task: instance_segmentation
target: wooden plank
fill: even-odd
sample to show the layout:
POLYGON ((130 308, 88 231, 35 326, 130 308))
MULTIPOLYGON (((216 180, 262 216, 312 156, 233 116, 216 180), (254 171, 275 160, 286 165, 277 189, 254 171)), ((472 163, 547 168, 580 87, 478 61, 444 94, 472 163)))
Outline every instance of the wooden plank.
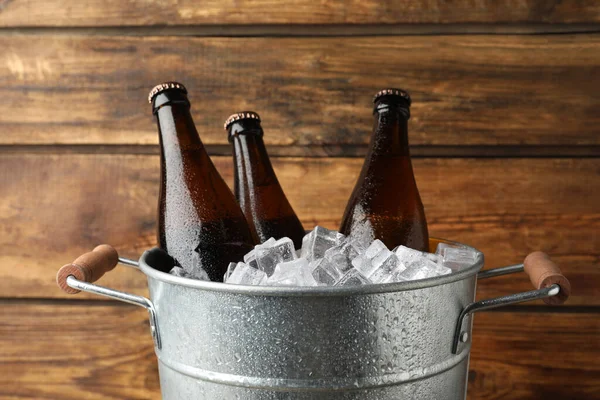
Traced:
MULTIPOLYGON (((414 166, 432 235, 471 244, 485 253, 487 267, 494 267, 521 262, 528 253, 535 250, 546 250, 555 257, 573 283, 572 305, 599 305, 600 262, 598 257, 600 222, 600 196, 600 159, 415 159, 414 166)), ((0 158, 0 297, 64 297, 54 283, 55 272, 61 266, 100 243, 112 243, 125 256, 136 257, 155 243, 155 215, 158 186, 158 156, 148 155, 3 154, 0 158)), ((336 229, 363 160, 351 158, 275 158, 274 166, 290 201, 308 230, 318 224, 336 229)), ((524 274, 481 281, 477 292, 481 299, 531 289, 524 274)), ((122 267, 104 277, 101 283, 107 286, 139 294, 146 294, 146 281, 138 271, 122 267)), ((226 180, 232 182, 232 163, 230 157, 212 157, 226 180)), ((99 298, 82 294, 78 298, 99 298)))
MULTIPOLYGON (((0 394, 3 399, 126 399, 160 399, 160 393, 156 359, 154 355, 145 311, 132 306, 49 304, 4 303, 0 317, 0 394)), ((600 365, 597 361, 600 354, 600 319, 597 314, 570 314, 493 312, 479 314, 475 317, 474 338, 470 367, 468 400, 517 399, 521 400, 547 398, 555 400, 600 398, 600 365)))
POLYGON ((228 146, 221 124, 231 112, 253 108, 262 115, 268 145, 314 148, 315 154, 353 152, 353 147, 367 145, 372 125, 371 98, 378 89, 388 86, 404 87, 411 92, 413 99, 410 140, 412 145, 462 146, 505 145, 579 146, 600 145, 600 80, 595 79, 600 63, 600 34, 578 35, 496 36, 472 35, 448 36, 285 38, 97 37, 49 35, 0 36, 0 96, 5 99, 0 117, 0 144, 64 144, 94 144, 109 145, 154 144, 158 142, 156 128, 146 99, 149 89, 160 81, 178 79, 188 86, 196 122, 205 144, 228 146))
MULTIPOLYGON (((567 304, 576 305, 600 304, 598 300, 592 298, 600 294, 597 288, 600 282, 600 265, 597 252, 599 241, 598 232, 600 228, 600 214, 578 216, 573 214, 559 215, 517 215, 514 214, 489 218, 485 217, 470 217, 446 220, 439 224, 434 221, 430 224, 432 233, 438 236, 452 239, 474 246, 484 253, 486 269, 521 263, 529 252, 540 250, 547 252, 560 267, 572 284, 573 292, 567 304)), ((522 273, 481 280, 477 283, 477 300, 488 299, 533 289, 526 275, 522 273)), ((542 301, 523 303, 529 305, 545 305, 542 301)))
POLYGON ((203 24, 207 25, 234 24, 248 25, 257 24, 414 24, 431 23, 447 24, 458 23, 587 23, 600 21, 600 8, 596 2, 570 0, 560 1, 518 0, 507 2, 495 2, 491 0, 479 0, 475 1, 457 0, 452 1, 434 0, 416 5, 409 0, 399 0, 383 3, 374 0, 356 1, 315 2, 308 0, 282 1, 266 0, 248 0, 204 1, 200 4, 193 0, 140 3, 132 0, 124 1, 110 0, 106 1, 94 0, 83 3, 73 0, 50 0, 41 4, 30 1, 6 1, 1 4, 0 27, 37 26, 101 26, 186 25, 203 24))
POLYGON ((514 400, 546 398, 556 400, 585 399, 600 399, 600 319, 598 314, 507 313, 503 312, 489 312, 476 315, 473 333, 473 344, 470 363, 468 399, 473 400, 514 400))
POLYGON ((90 306, 51 304, 3 304, 0 321, 0 399, 54 399, 58 400, 85 399, 111 400, 118 399, 160 399, 160 389, 157 364, 147 321, 147 312, 134 306, 104 306, 88 302, 90 306))

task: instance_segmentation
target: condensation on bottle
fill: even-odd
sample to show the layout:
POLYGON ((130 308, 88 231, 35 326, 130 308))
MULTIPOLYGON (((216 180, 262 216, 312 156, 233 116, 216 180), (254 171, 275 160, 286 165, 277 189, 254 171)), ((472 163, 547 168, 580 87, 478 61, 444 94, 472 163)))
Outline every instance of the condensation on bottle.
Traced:
POLYGON ((199 136, 192 118, 186 89, 182 84, 175 82, 167 82, 154 87, 148 97, 157 121, 161 154, 161 173, 158 209, 158 222, 157 233, 159 246, 175 259, 181 267, 192 275, 199 275, 200 270, 204 270, 212 281, 221 281, 229 263, 241 261, 246 253, 252 249, 255 243, 249 227, 233 194, 214 166, 199 136))
POLYGON ((373 111, 374 125, 367 154, 361 171, 344 213, 340 229, 341 233, 352 236, 367 243, 379 238, 389 249, 402 245, 422 251, 428 251, 428 232, 424 209, 415 180, 408 146, 408 124, 411 101, 409 94, 401 89, 385 89, 378 92, 373 99, 374 107, 373 111))
POLYGON ((261 243, 272 237, 276 239, 287 237, 293 240, 296 250, 301 247, 303 237, 305 233, 302 225, 287 198, 278 180, 268 155, 263 139, 264 134, 259 115, 251 110, 232 114, 226 121, 224 127, 228 134, 228 138, 233 148, 234 180, 234 192, 238 201, 254 235, 261 243))

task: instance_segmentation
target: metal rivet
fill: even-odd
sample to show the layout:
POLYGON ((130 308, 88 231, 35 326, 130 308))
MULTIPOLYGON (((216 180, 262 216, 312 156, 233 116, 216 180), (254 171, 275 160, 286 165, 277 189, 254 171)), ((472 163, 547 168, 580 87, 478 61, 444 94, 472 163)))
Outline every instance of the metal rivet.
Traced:
POLYGON ((469 336, 468 332, 462 332, 460 336, 460 341, 463 343, 467 342, 469 338, 469 336))

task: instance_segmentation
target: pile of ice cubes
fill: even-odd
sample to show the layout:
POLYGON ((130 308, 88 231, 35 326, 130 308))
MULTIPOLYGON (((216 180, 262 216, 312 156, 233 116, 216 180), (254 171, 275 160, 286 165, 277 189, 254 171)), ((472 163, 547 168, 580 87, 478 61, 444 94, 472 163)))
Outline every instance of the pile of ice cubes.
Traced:
POLYGON ((292 240, 288 238, 276 240, 272 238, 257 246, 245 256, 243 262, 231 263, 224 277, 224 282, 231 284, 277 286, 345 286, 386 283, 424 279, 449 274, 471 265, 477 260, 479 253, 468 248, 440 243, 435 254, 422 252, 403 246, 390 250, 379 239, 366 244, 332 230, 318 226, 303 238, 302 248, 295 252, 292 240))

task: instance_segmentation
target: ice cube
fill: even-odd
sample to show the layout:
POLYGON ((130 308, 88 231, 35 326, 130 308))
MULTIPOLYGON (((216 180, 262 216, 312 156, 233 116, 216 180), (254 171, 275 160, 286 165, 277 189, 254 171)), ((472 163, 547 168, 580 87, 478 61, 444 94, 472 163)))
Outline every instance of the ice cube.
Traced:
POLYGON ((244 263, 245 263, 252 267, 252 268, 259 269, 257 260, 256 259, 256 247, 257 247, 261 245, 257 245, 255 248, 244 256, 244 263))
POLYGON ((438 255, 433 253, 423 252, 424 257, 436 263, 440 264, 441 262, 441 257, 438 255))
POLYGON ((255 247, 256 260, 258 265, 258 269, 264 271, 268 277, 272 275, 277 264, 282 262, 296 260, 296 255, 293 243, 291 239, 284 237, 266 246, 264 244, 255 247))
POLYGON ((278 268, 281 263, 276 266, 273 274, 263 283, 269 286, 298 286, 298 277, 294 271, 283 269, 278 268))
POLYGON ((351 261, 353 268, 354 268, 363 273, 370 271, 372 268, 371 263, 371 259, 367 257, 363 254, 355 258, 351 261))
POLYGON ((243 262, 239 262, 236 266, 232 273, 227 280, 226 283, 238 284, 247 285, 260 285, 263 281, 267 279, 265 272, 256 269, 251 267, 243 262))
POLYGON ((446 275, 452 273, 453 271, 451 268, 439 265, 438 264, 437 273, 438 271, 438 276, 446 275))
POLYGON ((318 286, 319 284, 315 279, 312 274, 313 270, 312 266, 306 261, 306 264, 302 264, 298 273, 299 274, 298 285, 301 286, 318 286))
POLYGON ((422 258, 425 258, 436 263, 440 263, 440 255, 426 252, 422 252, 405 246, 399 246, 394 249, 394 253, 397 255, 400 260, 406 263, 408 260, 413 261, 418 260, 422 258))
POLYGON ((342 242, 342 244, 333 247, 329 249, 325 252, 324 256, 328 261, 336 266, 338 270, 344 273, 353 267, 351 261, 358 256, 359 256, 361 251, 354 246, 354 244, 347 242, 342 242))
POLYGON ((311 280, 305 283, 306 271, 308 271, 309 265, 308 261, 304 258, 300 258, 295 260, 279 263, 276 266, 273 274, 267 280, 266 284, 272 286, 283 286, 287 285, 300 286, 311 286, 316 283, 309 273, 311 280))
POLYGON ((343 243, 351 244, 353 248, 357 250, 359 254, 365 252, 367 248, 371 245, 372 242, 366 243, 366 244, 352 236, 348 236, 343 243))
POLYGON ((405 270, 394 274, 393 281, 406 281, 430 278, 447 274, 451 272, 448 268, 439 265, 429 259, 423 257, 419 259, 414 259, 407 265, 405 270))
POLYGON ((335 231, 329 230, 320 226, 316 226, 314 230, 304 236, 302 243, 301 256, 311 262, 323 257, 326 251, 330 248, 338 245, 344 236, 335 231))
POLYGON ((311 263, 313 277, 319 285, 332 285, 342 277, 343 273, 332 263, 324 258, 318 260, 311 263))
POLYGON ((439 255, 439 256, 443 257, 443 252, 448 248, 457 248, 458 246, 452 244, 440 242, 438 245, 437 245, 435 254, 439 255))
POLYGON ((430 273, 430 271, 425 268, 419 268, 415 265, 407 268, 401 272, 394 275, 392 279, 397 282, 402 281, 409 281, 428 278, 430 273))
MULTIPOLYGON (((368 278, 372 275, 374 271, 383 265, 393 254, 380 240, 375 240, 366 250, 364 253, 356 257, 352 261, 352 265, 363 275, 368 278)), ((394 262, 398 259, 394 260, 393 258, 390 262, 394 262)))
POLYGON ((472 266, 477 260, 480 252, 463 247, 458 247, 443 243, 439 243, 435 253, 441 257, 443 266, 449 268, 453 271, 457 271, 465 267, 472 266))
MULTIPOLYGON (((250 260, 255 259, 256 259, 256 250, 254 249, 244 255, 243 260, 244 263, 248 263, 250 260)), ((256 246, 255 247, 256 249, 256 246)))
POLYGON ((360 285, 367 284, 371 283, 369 279, 365 277, 356 269, 352 268, 344 274, 342 278, 337 281, 333 286, 355 286, 360 285))
MULTIPOLYGON (((405 270, 406 266, 398 260, 397 256, 390 251, 388 256, 372 273, 368 278, 371 282, 376 284, 393 282, 395 276, 405 270)), ((380 252, 383 253, 388 252, 388 250, 380 252)))
POLYGON ((423 279, 437 276, 441 274, 440 268, 437 262, 439 259, 435 254, 427 253, 412 249, 405 246, 400 246, 395 249, 395 253, 398 258, 406 267, 404 271, 395 274, 393 279, 396 281, 403 281, 423 279), (435 258, 430 256, 436 256, 435 258))
POLYGON ((372 258, 376 256, 380 251, 385 250, 383 249, 388 250, 385 244, 381 241, 377 239, 377 240, 373 241, 370 246, 366 249, 364 254, 369 258, 372 258))
POLYGON ((224 282, 226 282, 229 277, 230 276, 237 265, 237 263, 232 262, 230 263, 229 263, 228 267, 224 276, 224 282))
POLYGON ((270 237, 270 238, 258 245, 256 246, 263 246, 268 247, 274 245, 276 243, 276 239, 272 237, 270 237))
POLYGON ((268 248, 275 244, 276 240, 272 237, 263 242, 260 244, 255 245, 253 250, 245 254, 243 259, 246 264, 249 260, 257 258, 256 257, 256 249, 261 247, 268 248))

